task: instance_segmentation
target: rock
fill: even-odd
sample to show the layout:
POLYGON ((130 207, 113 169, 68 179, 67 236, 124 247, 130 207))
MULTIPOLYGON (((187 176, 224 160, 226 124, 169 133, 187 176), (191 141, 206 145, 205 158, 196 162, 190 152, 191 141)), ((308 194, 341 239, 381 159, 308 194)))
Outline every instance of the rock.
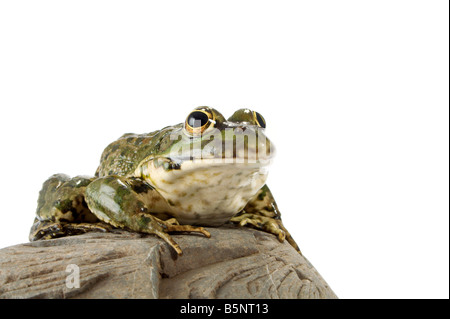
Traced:
POLYGON ((179 256, 163 241, 155 236, 121 231, 114 233, 90 233, 44 241, 40 241, 8 247, 0 250, 0 298, 222 298, 338 298, 307 259, 299 254, 287 243, 279 243, 275 236, 253 229, 227 225, 219 228, 208 228, 212 235, 209 239, 197 234, 178 234, 173 236, 183 250, 183 255, 179 256), (79 270, 79 288, 73 286, 77 274, 75 268, 79 270))

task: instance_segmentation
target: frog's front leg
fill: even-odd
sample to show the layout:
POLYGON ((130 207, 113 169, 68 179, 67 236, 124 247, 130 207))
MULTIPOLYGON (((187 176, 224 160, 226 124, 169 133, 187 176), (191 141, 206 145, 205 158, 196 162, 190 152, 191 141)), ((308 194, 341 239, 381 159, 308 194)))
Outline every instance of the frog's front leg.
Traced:
POLYGON ((231 218, 231 222, 237 223, 241 226, 245 226, 248 225, 276 235, 281 243, 286 239, 300 254, 301 252, 298 246, 290 234, 284 226, 281 220, 281 216, 274 198, 267 185, 264 185, 252 199, 247 204, 242 211, 231 218))
POLYGON ((165 201, 154 188, 139 178, 130 178, 119 176, 107 176, 98 179, 89 184, 86 190, 85 198, 90 210, 101 220, 116 227, 128 229, 132 231, 153 234, 157 235, 171 245, 180 256, 182 253, 180 247, 171 237, 168 233, 173 232, 199 232, 203 234, 207 237, 210 237, 210 233, 201 227, 196 227, 189 225, 181 225, 173 218, 166 220, 156 217, 161 215, 155 214, 151 211, 161 213, 166 205, 165 201))

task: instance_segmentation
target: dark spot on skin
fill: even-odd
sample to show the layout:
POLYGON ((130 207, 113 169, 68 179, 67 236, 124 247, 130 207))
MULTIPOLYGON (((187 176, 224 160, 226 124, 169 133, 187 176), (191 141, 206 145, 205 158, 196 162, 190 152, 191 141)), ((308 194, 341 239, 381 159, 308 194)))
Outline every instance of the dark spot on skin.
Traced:
POLYGON ((154 146, 155 153, 156 151, 157 153, 160 149, 160 142, 158 141, 154 146))
POLYGON ((177 170, 181 169, 181 165, 178 163, 173 162, 171 159, 167 158, 158 158, 154 160, 154 166, 158 168, 162 166, 164 170, 168 171, 173 170, 177 170))
POLYGON ((168 160, 163 163, 163 166, 166 171, 173 170, 177 170, 181 169, 181 165, 170 160, 168 160))
POLYGON ((53 206, 62 212, 63 214, 66 213, 72 209, 72 201, 71 199, 67 199, 63 200, 59 199, 54 202, 53 206))
POLYGON ((113 144, 105 149, 105 152, 102 158, 102 161, 104 161, 113 153, 119 149, 120 145, 116 144, 113 144))
POLYGON ((138 146, 142 144, 142 141, 145 139, 141 137, 140 137, 136 139, 134 143, 134 145, 138 146))
POLYGON ((111 153, 112 152, 107 152, 109 153, 105 153, 103 156, 103 160, 102 158, 103 161, 107 159, 111 153))
POLYGON ((143 215, 138 221, 139 226, 141 226, 143 228, 147 228, 147 227, 150 223, 151 222, 151 218, 147 216, 143 215))
POLYGON ((167 203, 171 206, 175 206, 175 205, 170 199, 166 201, 169 202, 167 203))
POLYGON ((130 183, 130 187, 131 185, 133 191, 139 194, 150 192, 148 191, 155 189, 147 183, 140 179, 136 178, 135 178, 130 180, 133 181, 130 183))
POLYGON ((266 195, 266 189, 264 188, 262 188, 260 193, 258 195, 258 200, 262 200, 260 201, 264 200, 264 199, 266 195))
POLYGON ((131 192, 131 191, 130 187, 126 186, 120 185, 117 186, 116 181, 113 179, 116 179, 116 177, 111 177, 112 180, 111 183, 116 192, 114 196, 114 201, 121 207, 123 206, 123 202, 130 198, 131 192))

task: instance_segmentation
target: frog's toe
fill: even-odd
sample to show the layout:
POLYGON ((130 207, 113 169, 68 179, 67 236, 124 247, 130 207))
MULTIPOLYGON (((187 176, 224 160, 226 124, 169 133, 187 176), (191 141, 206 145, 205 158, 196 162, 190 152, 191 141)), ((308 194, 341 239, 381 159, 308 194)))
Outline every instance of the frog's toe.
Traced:
POLYGON ((239 221, 239 226, 241 226, 243 227, 247 225, 251 225, 257 228, 262 228, 262 224, 256 220, 254 219, 248 218, 244 218, 239 221))
POLYGON ((285 238, 286 238, 286 234, 280 226, 279 224, 272 220, 268 220, 263 223, 262 229, 267 232, 274 234, 278 238, 279 242, 284 242, 285 238))
POLYGON ((212 236, 211 235, 207 230, 202 227, 198 227, 189 225, 170 224, 168 225, 167 226, 167 231, 170 232, 195 232, 202 233, 205 237, 209 238, 212 236))
POLYGON ((209 232, 202 227, 196 227, 189 225, 181 225, 169 223, 168 224, 166 220, 163 224, 162 230, 155 227, 153 230, 155 235, 166 241, 177 253, 178 255, 182 255, 182 251, 178 244, 176 243, 168 233, 171 232, 199 232, 203 234, 208 238, 211 236, 209 232))
POLYGON ((202 233, 205 237, 210 238, 211 236, 207 230, 202 227, 197 227, 189 225, 183 225, 168 223, 166 222, 164 223, 165 227, 163 227, 164 231, 156 230, 155 234, 164 240, 176 251, 178 255, 182 255, 182 251, 178 244, 176 243, 168 233, 171 232, 197 232, 202 233))
POLYGON ((281 225, 277 221, 272 218, 257 215, 247 214, 242 215, 238 216, 232 218, 231 221, 237 223, 241 226, 251 226, 269 233, 273 234, 277 237, 280 242, 284 242, 287 236, 281 225))
POLYGON ((38 222, 37 224, 33 225, 32 229, 30 233, 29 238, 30 241, 45 240, 61 237, 66 236, 66 233, 62 225, 58 223, 54 222, 38 222))
POLYGON ((280 231, 279 235, 278 236, 280 242, 283 242, 285 240, 286 236, 285 232, 284 231, 280 231))
POLYGON ((166 220, 165 219, 165 223, 173 225, 180 225, 177 219, 175 218, 171 218, 166 220))
POLYGON ((169 234, 163 231, 161 231, 157 230, 153 233, 168 243, 176 252, 180 257, 182 255, 182 251, 180 247, 172 238, 169 234))
POLYGON ((165 241, 176 251, 178 255, 182 255, 182 251, 178 244, 173 240, 169 233, 174 232, 198 232, 204 235, 209 238, 211 236, 209 232, 202 227, 197 227, 189 225, 179 225, 179 222, 174 218, 169 219, 164 221, 150 214, 145 213, 141 213, 136 216, 137 225, 134 229, 141 232, 152 234, 156 235, 165 241))

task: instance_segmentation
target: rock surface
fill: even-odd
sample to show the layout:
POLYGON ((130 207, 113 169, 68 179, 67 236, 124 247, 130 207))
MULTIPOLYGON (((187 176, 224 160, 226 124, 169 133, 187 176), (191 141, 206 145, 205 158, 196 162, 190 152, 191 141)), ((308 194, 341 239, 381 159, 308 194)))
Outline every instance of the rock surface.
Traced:
POLYGON ((279 243, 275 236, 254 229, 231 226, 216 228, 208 228, 212 235, 210 239, 194 234, 181 234, 173 236, 183 250, 183 255, 179 256, 163 241, 154 236, 120 231, 116 233, 92 233, 44 241, 33 242, 9 247, 0 250, 0 298, 299 298, 303 299, 318 298, 336 298, 336 296, 313 266, 287 243, 279 243), (69 265, 78 265, 79 273, 79 288, 69 288, 66 283, 68 276, 74 276, 69 265))

